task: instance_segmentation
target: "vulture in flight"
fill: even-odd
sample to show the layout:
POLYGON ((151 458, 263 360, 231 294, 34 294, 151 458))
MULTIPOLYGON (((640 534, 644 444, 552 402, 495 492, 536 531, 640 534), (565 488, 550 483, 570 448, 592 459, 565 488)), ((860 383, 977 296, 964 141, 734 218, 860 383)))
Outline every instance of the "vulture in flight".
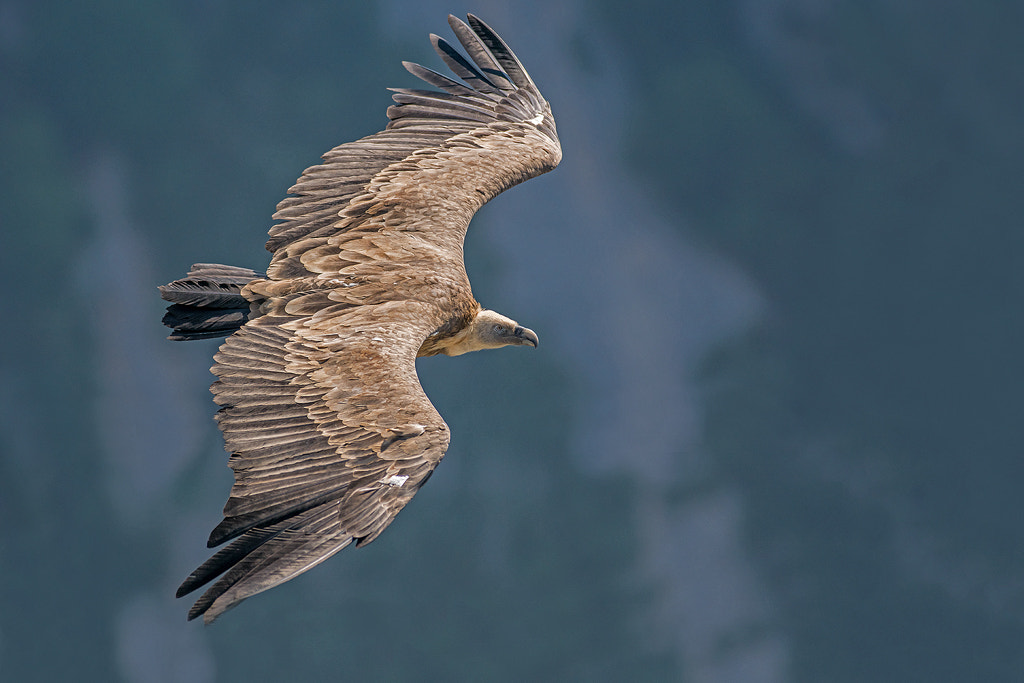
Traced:
POLYGON ((226 337, 214 358, 212 391, 235 480, 220 523, 211 531, 208 547, 227 544, 187 577, 176 593, 180 597, 212 582, 187 614, 190 620, 202 615, 207 624, 241 601, 299 575, 354 542, 358 546, 376 539, 427 480, 449 446, 449 429, 421 388, 415 368, 415 358, 515 345, 537 347, 537 334, 505 316, 482 307, 473 297, 463 260, 463 242, 472 216, 483 204, 510 187, 554 168, 562 156, 550 107, 507 44, 482 21, 469 14, 468 23, 450 15, 450 25, 469 59, 436 34, 430 37, 435 50, 461 82, 416 64, 403 63, 407 70, 436 89, 395 89, 385 130, 326 152, 322 163, 305 170, 277 209, 266 246, 273 256, 265 273, 224 265, 196 264, 186 277, 159 288, 163 299, 171 302, 164 319, 174 341, 226 337))

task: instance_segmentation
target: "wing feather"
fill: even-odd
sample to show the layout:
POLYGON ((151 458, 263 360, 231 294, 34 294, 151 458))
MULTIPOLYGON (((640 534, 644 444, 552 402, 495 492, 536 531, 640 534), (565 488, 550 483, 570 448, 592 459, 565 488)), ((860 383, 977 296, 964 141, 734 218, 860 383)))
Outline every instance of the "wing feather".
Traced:
POLYGON ((199 598, 189 611, 189 620, 202 615, 207 623, 248 597, 273 587, 322 562, 349 544, 354 538, 343 529, 335 507, 325 503, 310 510, 295 519, 279 523, 267 529, 248 532, 245 536, 218 553, 193 573, 179 589, 180 596, 204 585, 223 572, 221 578, 199 598))
POLYGON ((435 34, 430 34, 430 40, 437 53, 451 70, 455 74, 476 91, 502 96, 505 92, 497 86, 485 75, 463 56, 449 43, 435 34))
POLYGON ((516 85, 495 58, 491 51, 478 33, 463 21, 449 14, 448 23, 469 55, 491 82, 495 84, 504 94, 516 90, 516 85))
MULTIPOLYGON (((474 34, 484 43, 504 71, 511 79, 514 84, 520 88, 538 92, 536 87, 518 59, 508 46, 493 29, 473 14, 469 14, 467 18, 474 34)), ((451 23, 453 19, 458 20, 451 16, 449 22, 451 23)))
POLYGON ((410 73, 431 85, 437 87, 450 94, 457 96, 495 100, 499 99, 492 95, 478 92, 444 75, 415 63, 403 61, 403 65, 410 73))

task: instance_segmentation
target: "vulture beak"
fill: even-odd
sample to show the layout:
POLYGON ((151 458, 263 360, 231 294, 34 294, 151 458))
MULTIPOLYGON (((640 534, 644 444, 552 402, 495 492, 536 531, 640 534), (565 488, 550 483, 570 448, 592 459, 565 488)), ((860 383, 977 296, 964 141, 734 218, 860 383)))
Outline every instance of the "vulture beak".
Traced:
POLYGON ((518 343, 522 345, 529 344, 536 348, 539 344, 538 336, 530 329, 517 325, 513 332, 514 336, 519 340, 518 343))

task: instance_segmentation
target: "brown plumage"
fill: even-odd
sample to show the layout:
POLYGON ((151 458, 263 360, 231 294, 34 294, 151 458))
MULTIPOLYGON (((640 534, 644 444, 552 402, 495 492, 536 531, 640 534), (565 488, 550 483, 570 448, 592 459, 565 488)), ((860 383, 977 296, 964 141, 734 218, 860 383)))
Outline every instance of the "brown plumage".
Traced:
POLYGON ((463 84, 415 64, 405 63, 407 70, 441 91, 396 89, 386 130, 328 151, 322 164, 307 169, 278 206, 267 247, 273 255, 265 276, 249 269, 198 263, 186 277, 159 289, 171 304, 163 322, 175 330, 170 339, 228 337, 215 356, 213 391, 235 481, 220 524, 210 533, 209 547, 231 541, 193 572, 177 591, 179 597, 217 579, 188 612, 190 620, 202 614, 207 623, 242 600, 306 571, 351 543, 364 544, 376 538, 421 487, 447 450, 449 430, 420 387, 415 368, 416 357, 514 345, 538 345, 535 333, 481 306, 473 297, 463 261, 463 241, 471 218, 483 204, 509 187, 554 168, 562 156, 550 108, 505 42, 472 14, 466 23, 452 16, 448 21, 471 60, 432 34, 433 46, 463 84))

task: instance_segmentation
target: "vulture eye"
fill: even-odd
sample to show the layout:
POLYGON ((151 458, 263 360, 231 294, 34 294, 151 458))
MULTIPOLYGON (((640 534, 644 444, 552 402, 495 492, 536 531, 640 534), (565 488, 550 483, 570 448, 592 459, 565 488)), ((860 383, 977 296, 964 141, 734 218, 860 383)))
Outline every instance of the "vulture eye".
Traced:
POLYGON ((504 334, 504 327, 500 324, 494 324, 493 329, 494 333, 500 336, 504 334))

